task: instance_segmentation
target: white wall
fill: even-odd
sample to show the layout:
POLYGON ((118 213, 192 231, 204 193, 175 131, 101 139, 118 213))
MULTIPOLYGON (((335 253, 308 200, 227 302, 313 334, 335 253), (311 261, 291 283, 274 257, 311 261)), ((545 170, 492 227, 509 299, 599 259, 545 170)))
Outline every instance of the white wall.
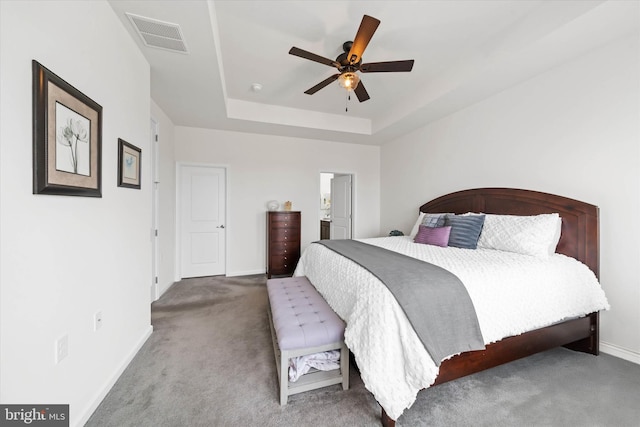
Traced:
POLYGON ((514 187, 559 194, 600 206, 601 282, 613 309, 601 315, 601 340, 605 351, 640 363, 640 266, 639 237, 640 199, 639 64, 639 38, 636 34, 591 52, 488 99, 383 146, 381 153, 381 225, 383 229, 399 228, 409 232, 416 217, 419 206, 432 198, 457 190, 480 187, 514 187))
POLYGON ((303 250, 311 242, 319 239, 319 216, 320 172, 350 173, 354 175, 354 237, 371 237, 379 234, 379 147, 234 132, 182 127, 176 127, 175 138, 176 162, 207 163, 228 167, 227 275, 238 275, 264 273, 266 268, 266 204, 269 200, 292 201, 292 209, 302 211, 302 224, 301 237, 303 250))
POLYGON ((158 226, 159 234, 158 285, 158 296, 162 295, 174 282, 176 275, 175 228, 176 222, 176 175, 174 145, 174 123, 169 118, 152 99, 151 104, 151 114, 158 127, 159 141, 157 147, 159 151, 159 179, 158 226))
POLYGON ((92 412, 150 333, 151 211, 149 129, 149 66, 106 1, 56 2, 1 1, 0 6, 0 122, 0 229, 0 332, 0 402, 5 403, 36 404, 49 403, 70 404, 71 425, 81 425, 92 412), (102 156, 102 198, 32 195, 32 88, 31 59, 36 59, 103 107, 102 156), (119 188, 116 184, 118 137, 142 148, 143 190, 119 188), (58 364, 54 364, 54 341, 65 334, 69 336, 69 356, 58 364), (103 314, 103 327, 94 333, 93 316, 100 309, 103 314))

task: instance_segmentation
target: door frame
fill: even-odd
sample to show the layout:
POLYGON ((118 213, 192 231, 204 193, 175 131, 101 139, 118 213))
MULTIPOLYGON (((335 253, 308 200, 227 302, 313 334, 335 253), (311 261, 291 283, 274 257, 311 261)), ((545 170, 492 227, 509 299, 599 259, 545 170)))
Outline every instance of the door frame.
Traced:
MULTIPOLYGON (((356 219, 357 213, 357 206, 355 194, 356 194, 357 181, 355 172, 349 172, 330 170, 320 170, 318 173, 318 181, 317 194, 320 195, 321 194, 321 190, 320 186, 321 182, 321 174, 333 174, 334 176, 339 175, 351 175, 351 238, 353 239, 356 234, 356 229, 357 223, 356 219)), ((320 208, 317 209, 318 215, 318 225, 320 218, 320 208)), ((318 198, 318 206, 320 206, 320 198, 318 198)), ((319 232, 319 225, 318 228, 318 234, 319 232)))
POLYGON ((151 162, 152 166, 151 180, 152 196, 152 228, 151 232, 152 246, 152 265, 151 286, 150 297, 152 303, 159 298, 159 262, 160 256, 159 233, 160 224, 159 217, 159 178, 160 174, 159 167, 159 123, 153 116, 150 119, 151 162))
POLYGON ((229 258, 228 244, 230 232, 232 228, 231 220, 229 214, 229 193, 230 169, 229 165, 193 162, 182 162, 178 161, 176 164, 176 221, 175 226, 176 234, 175 238, 176 244, 175 262, 176 274, 176 280, 182 280, 182 265, 181 261, 182 253, 181 207, 181 178, 181 168, 187 166, 224 169, 225 173, 225 243, 224 247, 225 259, 225 278, 228 272, 229 258))

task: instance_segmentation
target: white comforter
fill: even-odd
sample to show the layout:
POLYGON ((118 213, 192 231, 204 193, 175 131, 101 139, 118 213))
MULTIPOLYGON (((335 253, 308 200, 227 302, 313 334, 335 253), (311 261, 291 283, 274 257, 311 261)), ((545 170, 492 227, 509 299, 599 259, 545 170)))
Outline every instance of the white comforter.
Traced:
MULTIPOLYGON (((456 274, 465 285, 474 304, 485 343, 489 343, 570 318, 609 308, 607 300, 594 274, 584 265, 572 258, 557 254, 547 259, 487 249, 468 250, 451 247, 446 248, 414 243, 408 236, 367 239, 361 241, 402 253, 440 266, 456 274)), ((378 279, 353 262, 318 244, 311 244, 302 255, 294 275, 308 277, 334 310, 346 323, 345 342, 356 358, 364 384, 392 419, 398 419, 404 410, 412 405, 419 390, 429 387, 437 377, 438 369, 412 328, 392 294, 378 279)))

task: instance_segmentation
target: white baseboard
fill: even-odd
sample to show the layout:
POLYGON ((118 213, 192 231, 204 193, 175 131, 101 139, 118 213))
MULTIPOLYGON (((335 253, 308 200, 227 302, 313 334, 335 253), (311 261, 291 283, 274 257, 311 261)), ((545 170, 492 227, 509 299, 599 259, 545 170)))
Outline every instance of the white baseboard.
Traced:
MULTIPOLYGON (((265 269, 260 269, 258 270, 252 270, 242 271, 228 272, 223 275, 226 277, 230 277, 245 276, 249 275, 266 274, 265 269)), ((164 291, 161 291, 161 295, 174 283, 170 283, 164 291)), ((181 278, 178 278, 174 281, 178 282, 182 280, 181 278)))
POLYGON ((640 365, 640 353, 608 343, 600 341, 600 351, 607 354, 629 361, 640 365))
POLYGON ((80 412, 78 417, 72 425, 77 427, 84 426, 93 413, 114 385, 118 379, 153 332, 153 326, 149 325, 136 344, 129 353, 123 360, 114 373, 94 397, 86 408, 80 412))
POLYGON ((247 271, 229 272, 225 275, 228 277, 244 276, 249 275, 265 274, 265 269, 260 269, 262 270, 249 270, 247 271))

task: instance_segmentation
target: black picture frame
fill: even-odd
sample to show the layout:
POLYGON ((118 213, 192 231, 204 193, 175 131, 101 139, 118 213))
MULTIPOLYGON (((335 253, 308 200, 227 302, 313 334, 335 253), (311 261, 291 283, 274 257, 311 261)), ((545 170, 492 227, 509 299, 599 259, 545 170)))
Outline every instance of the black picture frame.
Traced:
POLYGON ((35 60, 32 62, 33 92, 32 106, 33 122, 33 194, 63 195, 93 197, 102 197, 102 107, 90 98, 35 60))
POLYGON ((119 138, 118 141, 118 186, 121 187, 137 189, 141 189, 141 149, 119 138))

